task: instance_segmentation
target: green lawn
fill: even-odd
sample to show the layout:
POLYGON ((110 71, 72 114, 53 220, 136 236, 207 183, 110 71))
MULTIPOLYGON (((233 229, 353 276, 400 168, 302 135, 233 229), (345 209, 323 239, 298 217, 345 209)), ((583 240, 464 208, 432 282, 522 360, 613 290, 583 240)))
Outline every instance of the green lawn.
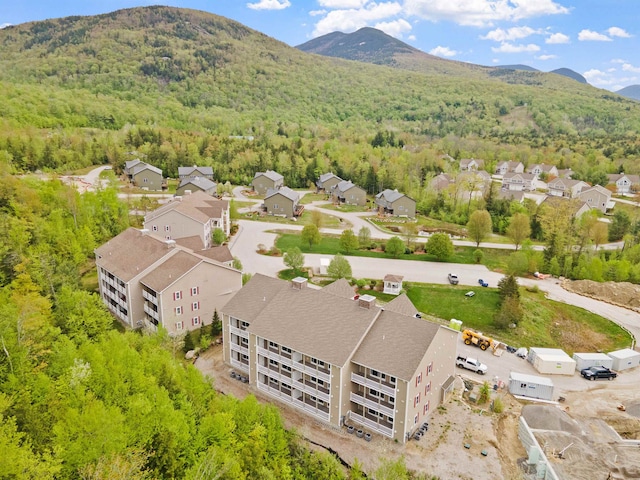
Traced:
POLYGON ((321 206, 321 208, 335 211, 340 212, 367 212, 369 209, 365 206, 350 205, 340 204, 341 205, 333 204, 327 204, 321 206))
MULTIPOLYGON (((315 245, 309 249, 309 244, 302 244, 299 234, 285 233, 280 235, 276 241, 276 246, 283 252, 295 246, 300 248, 303 253, 314 253, 332 255, 339 253, 345 254, 340 247, 339 237, 324 235, 320 244, 315 245)), ((508 257, 512 252, 509 250, 481 248, 484 255, 482 262, 488 268, 494 270, 500 270, 504 269, 508 257)), ((475 260, 473 254, 475 247, 456 247, 454 255, 447 260, 450 263, 474 264, 475 260)), ((356 250, 348 254, 354 256, 378 258, 392 258, 391 256, 381 251, 356 250)), ((398 259, 435 262, 439 261, 434 256, 421 253, 413 254, 401 254, 398 259)))
POLYGON ((306 193, 300 200, 300 204, 305 205, 311 203, 315 201, 325 201, 329 198, 326 194, 322 193, 316 194, 318 193, 306 193))
POLYGON ((522 322, 514 329, 499 329, 494 326, 493 319, 499 308, 499 297, 497 289, 480 287, 476 288, 461 286, 416 284, 405 284, 408 296, 419 311, 441 318, 447 323, 452 317, 462 321, 464 326, 479 330, 513 346, 561 348, 570 354, 580 351, 611 351, 631 346, 631 338, 623 329, 607 319, 580 308, 546 299, 542 292, 531 292, 521 287, 521 299, 525 316, 522 322), (473 290, 476 296, 469 298, 463 295, 469 290, 473 290))

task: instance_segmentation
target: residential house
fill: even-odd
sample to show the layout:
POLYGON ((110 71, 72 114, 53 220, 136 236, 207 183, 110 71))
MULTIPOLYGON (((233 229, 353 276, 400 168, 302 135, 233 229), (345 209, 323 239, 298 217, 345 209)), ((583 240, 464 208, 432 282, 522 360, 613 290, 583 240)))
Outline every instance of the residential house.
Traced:
POLYGON ((266 195, 268 190, 275 190, 281 188, 284 184, 284 177, 280 174, 272 170, 268 170, 265 172, 257 172, 254 177, 251 184, 254 191, 261 195, 266 195))
POLYGON ((299 204, 300 197, 298 193, 287 187, 282 187, 276 190, 272 189, 268 190, 264 200, 264 208, 268 215, 274 215, 290 218, 301 215, 305 207, 299 204))
POLYGON ((484 160, 479 159, 475 159, 461 159, 459 164, 460 168, 460 171, 475 171, 480 170, 484 168, 484 160))
POLYGON ((640 175, 631 175, 622 173, 620 174, 611 174, 607 175, 609 180, 609 184, 616 186, 616 193, 622 195, 632 193, 632 191, 640 191, 640 175))
POLYGON ((166 188, 166 184, 163 175, 162 170, 158 168, 143 162, 140 162, 131 168, 131 181, 136 187, 153 191, 160 191, 164 188, 166 188))
POLYGON ((576 198, 583 189, 589 188, 589 184, 583 181, 568 179, 559 177, 552 180, 547 183, 548 190, 548 194, 552 196, 557 196, 571 198, 576 198))
POLYGON ((473 197, 482 196, 492 184, 492 179, 490 174, 483 170, 476 171, 464 171, 459 173, 454 181, 460 185, 459 192, 464 194, 468 198, 469 195, 473 197))
POLYGON ((558 175, 556 176, 567 179, 571 179, 572 176, 574 172, 570 168, 568 169, 558 169, 558 175))
POLYGON ((557 167, 553 165, 541 164, 534 164, 528 167, 526 172, 532 174, 539 178, 543 174, 545 174, 547 178, 552 177, 558 177, 559 173, 557 167))
POLYGON ((449 175, 445 173, 441 173, 436 176, 431 180, 430 185, 433 190, 440 192, 447 190, 450 185, 454 183, 454 179, 449 175))
POLYGON ((416 201, 406 195, 395 190, 386 189, 376 195, 375 202, 378 207, 380 213, 389 214, 394 216, 415 218, 416 212, 416 201))
POLYGON ((321 289, 310 289, 305 278, 296 278, 289 282, 257 274, 223 308, 223 337, 224 361, 236 372, 246 377, 250 386, 278 401, 299 410, 313 419, 337 427, 349 424, 403 443, 424 422, 442 401, 454 378, 457 331, 416 317, 417 312, 405 295, 401 295, 381 308, 375 304, 375 297, 367 295, 356 297, 346 280, 339 280, 321 289))
POLYGON ((543 200, 540 204, 541 207, 555 209, 553 210, 560 211, 566 209, 570 209, 573 218, 578 218, 582 215, 590 210, 589 206, 584 202, 576 198, 563 197, 559 196, 545 196, 543 200))
POLYGON ((502 186, 502 190, 521 191, 534 191, 537 187, 537 175, 530 173, 513 173, 509 172, 503 175, 502 186))
POLYGON ((613 208, 613 203, 611 199, 612 192, 598 184, 589 188, 584 189, 578 194, 578 198, 585 203, 591 208, 595 208, 599 210, 604 214, 608 209, 613 208))
POLYGON ((500 189, 497 193, 497 197, 500 199, 504 199, 521 203, 524 201, 525 196, 524 191, 520 191, 500 189))
POLYGON ((212 167, 208 166, 195 166, 190 167, 178 167, 178 172, 179 180, 182 180, 190 178, 206 178, 212 181, 214 180, 213 171, 212 167))
POLYGON ((316 182, 317 192, 324 192, 329 193, 333 187, 343 180, 334 174, 330 172, 328 173, 322 174, 316 182))
POLYGON ((365 206, 367 201, 365 190, 349 181, 342 180, 331 189, 332 197, 334 202, 339 203, 343 203, 349 205, 365 206))
POLYGON ((398 275, 386 274, 383 280, 384 289, 383 287, 383 293, 388 294, 395 295, 399 295, 401 292, 403 287, 402 284, 403 280, 403 276, 398 275))
POLYGON ((131 182, 133 173, 134 167, 141 163, 143 163, 141 160, 136 158, 136 159, 128 161, 125 162, 124 170, 123 172, 127 177, 130 182, 131 182))
POLYGON ((143 226, 153 234, 168 240, 175 240, 186 237, 197 236, 201 238, 203 248, 208 248, 212 246, 212 233, 217 228, 222 229, 228 237, 230 233, 230 216, 229 201, 215 198, 201 191, 197 191, 180 197, 175 197, 170 201, 145 216, 143 226))
POLYGON ((242 287, 242 272, 176 245, 176 241, 157 238, 146 231, 129 228, 95 250, 100 296, 107 307, 122 323, 131 328, 146 326, 153 329, 162 326, 172 335, 178 335, 211 322, 215 310, 221 312, 226 303, 242 287))
POLYGON ((175 195, 180 196, 197 191, 201 191, 211 196, 215 196, 217 193, 217 183, 216 183, 208 178, 202 177, 187 177, 180 180, 179 186, 177 187, 175 195))
POLYGON ((186 249, 190 250, 199 255, 210 259, 232 268, 234 263, 234 258, 230 251, 229 247, 226 245, 213 246, 208 248, 203 248, 202 241, 198 235, 189 237, 185 237, 175 240, 176 244, 186 249))
POLYGON ((495 174, 500 175, 504 175, 509 172, 514 173, 524 173, 524 166, 521 162, 509 161, 501 161, 496 166, 495 174))

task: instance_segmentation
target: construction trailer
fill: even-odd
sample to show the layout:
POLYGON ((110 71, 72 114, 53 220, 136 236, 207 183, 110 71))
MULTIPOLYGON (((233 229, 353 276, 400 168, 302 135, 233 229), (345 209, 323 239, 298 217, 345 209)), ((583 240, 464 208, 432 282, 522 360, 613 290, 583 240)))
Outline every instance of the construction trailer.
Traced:
POLYGON ((611 369, 617 371, 619 371, 634 368, 640 366, 640 352, 630 349, 624 349, 608 353, 608 355, 613 361, 611 369))
POLYGON ((544 377, 525 374, 515 372, 511 372, 509 378, 509 392, 513 395, 521 396, 543 400, 552 401, 553 399, 554 386, 552 380, 544 377))
POLYGON ((611 369, 613 364, 613 359, 604 353, 574 353, 573 358, 576 362, 576 370, 579 372, 584 369, 593 366, 602 366, 611 369))
POLYGON ((527 359, 539 373, 548 374, 573 375, 576 369, 576 361, 567 354, 562 349, 540 348, 534 347, 529 349, 527 359))

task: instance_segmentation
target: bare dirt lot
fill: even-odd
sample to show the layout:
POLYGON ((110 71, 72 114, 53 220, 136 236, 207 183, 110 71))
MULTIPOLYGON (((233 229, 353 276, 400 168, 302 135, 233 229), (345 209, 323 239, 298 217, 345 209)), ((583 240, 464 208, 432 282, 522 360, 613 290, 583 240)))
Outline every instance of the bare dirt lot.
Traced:
POLYGON ((640 313, 640 285, 633 284, 626 282, 597 282, 589 280, 583 280, 569 281, 565 280, 562 285, 566 290, 609 303, 627 308, 640 313))
MULTIPOLYGON (((216 390, 242 398, 251 393, 261 401, 275 404, 282 413, 286 426, 295 430, 308 441, 311 448, 332 450, 350 465, 357 458, 366 471, 372 472, 378 465, 381 458, 395 459, 403 456, 408 467, 417 472, 436 476, 443 480, 523 480, 535 477, 525 474, 520 465, 527 455, 518 437, 518 419, 526 402, 520 402, 503 390, 493 392, 493 398, 500 397, 506 407, 501 415, 486 412, 488 408, 470 404, 463 398, 464 384, 459 378, 456 383, 456 392, 448 402, 434 411, 429 419, 429 431, 420 441, 411 440, 405 446, 374 434, 370 443, 342 429, 329 426, 272 399, 229 376, 231 369, 222 362, 222 346, 218 345, 211 348, 197 359, 195 366, 212 378, 216 390)), ((610 473, 612 480, 640 478, 640 446, 620 443, 616 431, 625 439, 640 439, 640 383, 589 382, 589 391, 567 392, 564 403, 539 407, 528 415, 539 430, 536 436, 561 478, 575 480, 606 479, 610 473), (555 455, 571 443, 561 459, 555 455)))

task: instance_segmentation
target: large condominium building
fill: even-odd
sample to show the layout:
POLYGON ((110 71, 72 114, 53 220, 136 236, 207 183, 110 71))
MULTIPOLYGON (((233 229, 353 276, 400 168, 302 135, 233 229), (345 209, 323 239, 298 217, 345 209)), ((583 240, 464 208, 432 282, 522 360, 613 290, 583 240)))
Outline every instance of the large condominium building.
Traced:
POLYGON ((262 392, 298 409, 315 418, 336 426, 355 423, 389 438, 404 442, 441 401, 453 382, 457 332, 446 327, 416 317, 417 311, 404 294, 382 307, 376 305, 374 296, 354 296, 354 291, 345 280, 339 280, 321 289, 310 288, 302 277, 287 282, 257 274, 223 308, 224 359, 235 371, 248 377, 250 385, 262 392))
POLYGON ((242 286, 241 272, 213 259, 176 244, 175 240, 164 240, 151 235, 148 231, 129 228, 95 250, 100 295, 109 310, 123 323, 130 328, 163 326, 171 334, 177 335, 211 322, 215 310, 220 312, 227 302, 242 286))

